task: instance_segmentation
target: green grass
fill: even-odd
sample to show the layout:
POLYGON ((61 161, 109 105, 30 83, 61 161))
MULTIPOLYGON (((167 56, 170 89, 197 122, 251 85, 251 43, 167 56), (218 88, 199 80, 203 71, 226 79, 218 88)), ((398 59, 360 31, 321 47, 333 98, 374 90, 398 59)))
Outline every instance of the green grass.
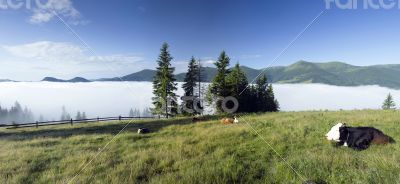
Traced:
MULTIPOLYGON (((400 145, 373 146, 367 150, 359 152, 343 147, 335 148, 323 135, 338 121, 345 122, 353 126, 373 126, 400 141, 400 111, 350 111, 328 112, 317 112, 285 112, 242 116, 239 125, 220 125, 217 119, 193 124, 187 119, 141 121, 135 122, 115 138, 102 153, 75 178, 72 183, 269 183, 302 183, 302 178, 294 173, 268 145, 269 144, 297 171, 306 179, 330 183, 400 183, 400 145), (138 127, 149 127, 153 133, 139 136, 136 132, 138 127), (260 137, 250 128, 246 121, 258 132, 260 137)), ((67 183, 80 169, 83 163, 90 161, 102 147, 106 145, 123 126, 125 122, 106 122, 69 126, 71 125, 11 130, 0 129, 0 183, 67 183)))

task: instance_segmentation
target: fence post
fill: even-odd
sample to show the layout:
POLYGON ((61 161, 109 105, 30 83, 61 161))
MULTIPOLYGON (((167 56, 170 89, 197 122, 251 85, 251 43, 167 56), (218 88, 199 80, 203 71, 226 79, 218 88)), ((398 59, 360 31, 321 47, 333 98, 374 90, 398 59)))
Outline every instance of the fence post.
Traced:
POLYGON ((38 128, 38 121, 36 121, 36 128, 38 128))
POLYGON ((71 117, 70 123, 72 127, 73 125, 73 119, 71 117))
POLYGON ((120 114, 119 119, 120 122, 122 118, 120 114))

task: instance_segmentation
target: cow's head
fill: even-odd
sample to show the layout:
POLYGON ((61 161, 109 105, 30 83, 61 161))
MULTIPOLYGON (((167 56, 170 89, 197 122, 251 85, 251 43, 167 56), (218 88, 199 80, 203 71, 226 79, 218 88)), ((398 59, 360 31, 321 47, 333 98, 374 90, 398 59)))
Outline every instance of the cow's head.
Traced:
POLYGON ((341 123, 339 123, 337 124, 331 128, 329 132, 325 135, 327 139, 333 141, 340 142, 340 128, 345 126, 345 124, 341 123))

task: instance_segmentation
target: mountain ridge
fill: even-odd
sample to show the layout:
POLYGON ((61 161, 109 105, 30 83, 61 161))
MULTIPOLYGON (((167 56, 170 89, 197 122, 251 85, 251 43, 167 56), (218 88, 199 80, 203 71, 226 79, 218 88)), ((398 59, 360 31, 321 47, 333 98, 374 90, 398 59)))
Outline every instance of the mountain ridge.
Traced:
MULTIPOLYGON (((331 85, 344 86, 378 85, 384 87, 400 89, 400 64, 375 65, 367 66, 357 66, 337 61, 323 63, 311 62, 301 60, 290 65, 286 66, 277 66, 260 69, 256 69, 245 66, 241 66, 250 83, 262 72, 267 75, 269 82, 276 83, 319 83, 331 85)), ((103 81, 152 81, 156 71, 151 69, 146 69, 141 71, 118 77, 89 80, 79 77, 69 80, 65 80, 48 77, 45 78, 41 81, 60 82, 80 82, 103 81)), ((217 72, 216 68, 210 67, 202 67, 203 82, 210 82, 217 72)), ((183 82, 186 73, 179 73, 174 76, 178 82, 183 82)))
MULTIPOLYGON (((400 64, 377 65, 365 66, 357 66, 337 61, 322 63, 315 63, 302 60, 287 66, 277 66, 260 69, 255 69, 245 66, 240 66, 245 73, 250 83, 262 72, 266 74, 270 82, 277 83, 319 83, 340 86, 378 85, 384 87, 400 89, 400 64)), ((146 69, 147 76, 140 76, 145 70, 121 77, 125 81, 151 81, 155 73, 155 70, 146 69), (141 79, 146 78, 146 80, 136 80, 139 75, 141 79)), ((215 74, 217 68, 207 67, 202 68, 205 82, 210 82, 215 74)), ((182 82, 186 73, 175 74, 177 81, 182 82)), ((120 79, 113 78, 111 79, 103 79, 100 81, 119 81, 120 79)))
POLYGON ((51 82, 68 82, 72 83, 83 82, 93 82, 82 77, 76 77, 69 80, 65 80, 52 77, 44 77, 46 78, 42 79, 42 81, 51 82))

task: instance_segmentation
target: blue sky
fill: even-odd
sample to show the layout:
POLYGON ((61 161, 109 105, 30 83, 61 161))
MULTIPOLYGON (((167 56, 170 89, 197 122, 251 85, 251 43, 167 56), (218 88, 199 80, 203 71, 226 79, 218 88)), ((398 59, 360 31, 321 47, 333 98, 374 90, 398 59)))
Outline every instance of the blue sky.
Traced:
POLYGON ((400 63, 400 37, 397 36, 400 31, 400 9, 382 10, 343 10, 338 8, 326 9, 324 0, 111 0, 48 0, 50 6, 39 8, 34 5, 29 9, 24 7, 18 9, 4 8, 5 1, 0 1, 0 78, 8 78, 18 80, 39 80, 46 76, 65 78, 80 76, 88 78, 114 77, 132 73, 147 68, 153 68, 162 42, 169 42, 178 73, 185 70, 186 62, 192 55, 203 60, 209 67, 223 49, 231 58, 232 63, 237 62, 253 68, 265 68, 321 11, 325 11, 283 55, 277 59, 273 66, 288 65, 300 60, 315 62, 340 61, 356 65, 364 65, 400 63), (58 18, 49 12, 56 12, 95 52, 88 49, 66 27, 58 18))

